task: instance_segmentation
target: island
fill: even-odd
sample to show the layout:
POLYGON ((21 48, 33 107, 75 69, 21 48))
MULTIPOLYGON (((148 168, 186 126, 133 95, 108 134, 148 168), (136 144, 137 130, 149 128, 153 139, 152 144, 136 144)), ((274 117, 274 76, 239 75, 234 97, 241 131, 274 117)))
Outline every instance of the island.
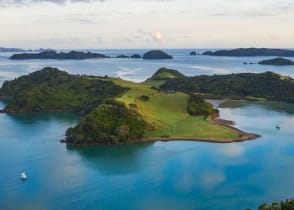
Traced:
POLYGON ((137 59, 139 59, 143 57, 139 54, 134 54, 130 57, 132 58, 137 59))
POLYGON ((152 50, 150 51, 149 51, 143 55, 143 59, 173 59, 173 56, 170 55, 163 51, 159 50, 152 50))
POLYGON ((196 56, 197 55, 196 51, 193 51, 189 54, 192 56, 196 56))
POLYGON ((0 52, 13 52, 11 53, 25 52, 25 50, 20 48, 10 48, 0 47, 0 52))
POLYGON ((90 59, 104 58, 108 57, 102 54, 87 52, 71 51, 67 53, 65 52, 59 52, 59 53, 53 50, 46 50, 48 51, 43 51, 39 53, 27 53, 15 54, 10 57, 10 59, 14 60, 33 59, 58 59, 60 60, 71 59, 75 60, 90 59))
POLYGON ((186 140, 225 143, 236 142, 254 139, 260 136, 245 132, 232 127, 232 122, 218 119, 219 111, 204 99, 213 97, 258 100, 272 100, 294 102, 294 82, 292 78, 269 72, 255 74, 249 73, 188 77, 173 69, 162 68, 157 71, 145 82, 137 83, 116 78, 85 75, 73 75, 55 68, 48 67, 41 70, 4 83, 0 91, 0 97, 10 98, 3 112, 12 114, 36 112, 61 111, 70 111, 81 115, 81 120, 77 125, 67 130, 65 141, 68 145, 83 146, 103 145, 107 144, 146 143, 157 141, 186 140))
POLYGON ((270 56, 289 57, 294 57, 294 50, 280 49, 259 48, 258 48, 237 48, 239 49, 223 50, 219 50, 214 52, 210 51, 207 51, 203 53, 203 55, 216 56, 233 56, 237 57, 248 56, 270 56))
POLYGON ((259 62, 260 65, 272 65, 281 66, 294 65, 294 62, 291 60, 283 58, 274 58, 276 59, 264 60, 259 62))

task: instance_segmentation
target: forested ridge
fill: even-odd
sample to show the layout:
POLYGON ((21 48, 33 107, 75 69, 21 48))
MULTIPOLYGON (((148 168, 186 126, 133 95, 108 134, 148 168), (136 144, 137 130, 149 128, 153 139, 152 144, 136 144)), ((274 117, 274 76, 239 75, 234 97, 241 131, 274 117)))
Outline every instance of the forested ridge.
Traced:
POLYGON ((223 96, 237 96, 241 98, 251 96, 249 97, 263 98, 269 100, 292 102, 294 102, 294 80, 289 77, 282 77, 281 75, 271 72, 266 72, 262 73, 246 73, 223 75, 216 75, 208 76, 206 75, 190 77, 183 77, 175 78, 168 80, 163 84, 159 87, 163 90, 168 90, 181 91, 191 93, 200 93, 213 94, 223 96))

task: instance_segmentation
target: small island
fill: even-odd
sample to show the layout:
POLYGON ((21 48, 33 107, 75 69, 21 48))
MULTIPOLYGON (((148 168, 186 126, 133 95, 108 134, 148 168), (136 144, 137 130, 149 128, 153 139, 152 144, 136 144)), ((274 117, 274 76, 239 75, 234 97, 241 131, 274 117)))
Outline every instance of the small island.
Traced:
POLYGON ((276 59, 264 60, 259 62, 260 65, 270 65, 281 66, 294 65, 294 62, 291 60, 290 60, 283 58, 274 58, 276 59))
POLYGON ((71 51, 67 53, 63 52, 61 52, 59 53, 53 50, 48 50, 38 53, 27 53, 15 54, 10 57, 10 59, 15 60, 34 59, 57 59, 61 60, 70 59, 75 60, 92 59, 104 58, 108 57, 102 54, 87 52, 71 51))
POLYGON ((193 51, 189 54, 192 56, 196 56, 197 55, 196 51, 193 51))
POLYGON ((14 114, 35 112, 62 111, 75 112, 81 116, 81 120, 75 127, 69 128, 66 132, 66 137, 65 141, 68 145, 81 146, 134 143, 145 143, 157 141, 186 140, 225 143, 243 141, 258 138, 258 135, 247 133, 232 127, 232 122, 218 119, 218 110, 203 99, 212 97, 258 100, 272 100, 294 102, 294 79, 270 72, 256 74, 252 73, 188 77, 173 69, 161 68, 143 83, 138 83, 127 81, 117 78, 80 75, 72 75, 58 69, 48 67, 38 71, 18 78, 14 80, 5 82, 0 90, 0 97, 6 97, 10 98, 3 112, 14 114))
POLYGON ((290 57, 294 57, 294 50, 280 49, 260 48, 237 48, 239 49, 225 50, 219 50, 214 52, 210 51, 207 51, 203 53, 203 55, 216 56, 233 56, 237 57, 250 56, 271 56, 290 57))
POLYGON ((139 54, 134 54, 130 57, 132 58, 137 59, 139 59, 143 57, 139 54))
POLYGON ((173 56, 172 56, 168 54, 163 51, 159 50, 152 50, 148 52, 143 55, 143 59, 173 59, 173 56))

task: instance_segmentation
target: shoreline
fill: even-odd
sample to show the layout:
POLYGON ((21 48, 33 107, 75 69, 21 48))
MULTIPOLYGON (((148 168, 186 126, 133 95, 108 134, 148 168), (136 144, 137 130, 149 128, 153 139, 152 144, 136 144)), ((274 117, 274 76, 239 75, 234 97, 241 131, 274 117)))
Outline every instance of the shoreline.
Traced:
POLYGON ((227 139, 220 140, 208 139, 195 138, 191 138, 183 137, 185 138, 175 137, 165 137, 167 138, 156 137, 144 138, 140 140, 133 141, 122 143, 118 143, 114 144, 107 142, 102 142, 77 144, 73 143, 66 142, 66 140, 60 140, 61 143, 65 143, 67 146, 80 147, 84 147, 105 146, 125 145, 132 144, 143 144, 159 142, 180 141, 191 141, 195 142, 212 143, 227 144, 231 143, 235 143, 253 140, 254 140, 263 136, 258 134, 250 133, 243 131, 228 124, 235 124, 233 121, 225 120, 218 118, 214 118, 216 119, 211 119, 211 122, 228 128, 235 131, 236 132, 240 135, 239 138, 233 140, 227 139))

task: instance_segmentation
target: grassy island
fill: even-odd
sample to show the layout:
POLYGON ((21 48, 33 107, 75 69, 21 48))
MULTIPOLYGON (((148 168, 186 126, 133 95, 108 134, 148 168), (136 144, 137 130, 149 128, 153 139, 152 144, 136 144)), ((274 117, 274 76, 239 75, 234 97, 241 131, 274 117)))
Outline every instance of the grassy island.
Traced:
POLYGON ((164 141, 176 139, 193 140, 224 143, 252 139, 259 136, 240 131, 229 126, 213 120, 218 111, 198 96, 191 92, 174 90, 166 90, 162 88, 165 84, 177 79, 185 79, 184 75, 175 70, 162 68, 157 71, 152 77, 142 83, 136 83, 116 78, 79 75, 72 75, 54 68, 45 68, 45 69, 23 76, 11 81, 6 81, 0 90, 0 96, 10 96, 10 100, 4 111, 10 113, 57 111, 73 111, 81 114, 81 121, 73 128, 69 128, 66 133, 66 143, 76 145, 92 145, 149 142, 160 140, 164 141))

